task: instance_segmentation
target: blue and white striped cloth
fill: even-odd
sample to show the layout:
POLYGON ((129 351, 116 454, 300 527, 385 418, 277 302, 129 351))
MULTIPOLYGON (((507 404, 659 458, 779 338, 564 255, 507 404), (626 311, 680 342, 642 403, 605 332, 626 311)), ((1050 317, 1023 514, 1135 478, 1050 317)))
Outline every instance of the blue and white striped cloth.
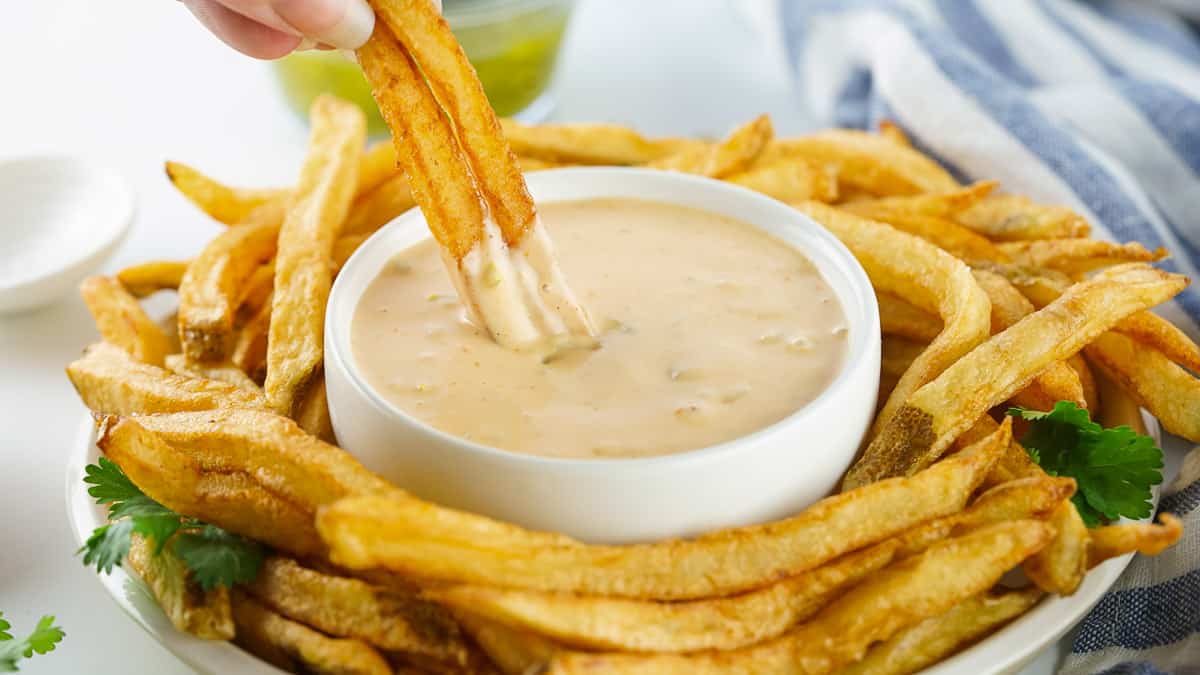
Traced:
MULTIPOLYGON (((1162 266, 1200 281, 1200 39, 1181 19, 1140 0, 777 0, 785 44, 804 96, 817 120, 831 126, 874 128, 884 117, 897 121, 917 143, 964 180, 999 179, 1003 187, 1044 202, 1071 206, 1091 220, 1095 236, 1165 247, 1175 255, 1162 266)), ((1185 518, 1185 541, 1157 559, 1138 558, 1082 624, 1063 673, 1200 673, 1200 449, 1187 458, 1177 482, 1166 491, 1161 507, 1185 518)), ((1195 338, 1200 337, 1200 289, 1194 286, 1161 311, 1195 338)))

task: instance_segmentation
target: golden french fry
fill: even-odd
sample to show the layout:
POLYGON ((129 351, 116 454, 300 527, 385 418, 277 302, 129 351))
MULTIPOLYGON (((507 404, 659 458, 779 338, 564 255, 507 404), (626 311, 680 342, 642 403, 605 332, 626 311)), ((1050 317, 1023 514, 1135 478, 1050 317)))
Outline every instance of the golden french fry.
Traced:
POLYGON ((1181 291, 1188 283, 1184 277, 1157 270, 1145 264, 1133 263, 1108 269, 1089 280, 1073 286, 1057 300, 980 345, 909 396, 849 472, 843 484, 852 487, 894 475, 910 475, 938 458, 954 440, 990 408, 1022 388, 1049 364, 1067 358, 1128 315, 1163 302, 1181 291))
POLYGON ((392 670, 381 654, 361 640, 328 637, 302 624, 282 617, 246 595, 239 593, 233 598, 233 615, 236 627, 236 640, 239 645, 263 659, 288 671, 299 670, 317 675, 392 675, 392 670))
POLYGON ((1086 237, 1090 232, 1090 226, 1084 218, 1067 207, 1036 204, 1024 196, 1008 194, 993 194, 955 217, 959 223, 997 241, 1010 241, 1086 237))
POLYGON ((244 288, 260 268, 269 263, 276 253, 283 211, 282 207, 271 204, 257 210, 243 223, 231 226, 211 240, 189 266, 179 287, 178 329, 185 354, 192 362, 220 362, 226 358, 233 333, 235 315, 244 288))
POLYGON ((381 21, 371 38, 357 53, 380 109, 392 131, 398 157, 413 196, 419 204, 432 233, 442 247, 460 261, 483 236, 484 206, 449 123, 412 59, 381 21))
POLYGON ((831 202, 837 199, 837 172, 833 166, 815 164, 801 158, 791 158, 764 165, 756 165, 746 170, 727 176, 725 180, 743 186, 779 200, 787 202, 812 200, 824 202, 831 202))
POLYGON ((208 215, 221 223, 234 224, 244 221, 255 209, 272 202, 281 206, 288 199, 288 191, 283 189, 258 189, 236 188, 225 185, 180 162, 167 161, 165 165, 166 173, 171 183, 190 201, 208 215))
POLYGON ((1142 406, 1151 412, 1169 432, 1200 443, 1200 411, 1194 403, 1200 395, 1200 380, 1152 347, 1143 345, 1121 333, 1111 331, 1098 337, 1083 349, 1090 363, 1106 376, 1116 382, 1142 406))
MULTIPOLYGON (((852 252, 865 269, 876 289, 886 290, 942 317, 944 328, 900 379, 876 419, 872 429, 872 438, 880 432, 914 391, 931 380, 990 335, 990 311, 988 299, 965 264, 928 242, 890 227, 823 204, 808 202, 797 207, 834 233, 852 252)), ((862 483, 852 482, 845 485, 854 486, 862 483)))
POLYGON ((917 554, 951 534, 1009 520, 1019 520, 1042 516, 1071 494, 1075 484, 1069 479, 1044 477, 1005 484, 984 494, 967 510, 917 527, 894 538, 844 556, 807 572, 741 595, 684 602, 656 602, 474 586, 452 586, 426 592, 434 599, 459 611, 470 612, 499 623, 535 633, 575 648, 649 652, 671 652, 740 648, 778 636, 792 626, 807 619, 846 590, 897 559, 917 554))
POLYGON ((124 350, 138 361, 156 366, 162 366, 166 355, 172 352, 172 342, 160 326, 150 319, 136 299, 115 279, 97 276, 86 279, 79 288, 84 301, 93 317, 101 337, 106 342, 124 350))
POLYGON ((1047 522, 1055 529, 1055 536, 1047 546, 1024 562, 1023 569, 1028 577, 1041 590, 1063 596, 1072 595, 1082 582, 1088 568, 1089 548, 1089 531, 1073 502, 1063 501, 1047 522))
POLYGON ((1094 412, 1101 410, 1101 399, 1097 382, 1091 369, 1082 355, 1078 353, 1065 361, 1067 365, 1076 375, 1080 383, 1083 394, 1085 408, 1094 412))
POLYGON ((1177 542, 1182 535, 1183 529, 1182 522, 1175 516, 1164 511, 1158 515, 1159 524, 1145 523, 1124 523, 1094 528, 1090 530, 1090 546, 1087 567, 1092 568, 1109 559, 1134 552, 1151 556, 1157 555, 1177 542))
POLYGON ((912 147, 912 142, 898 124, 891 120, 886 119, 879 121, 878 132, 880 136, 900 145, 908 147, 912 147))
POLYGON ((416 205, 406 177, 402 174, 395 174, 371 191, 356 199, 349 212, 343 231, 343 235, 370 234, 416 205))
POLYGON ((356 196, 360 198, 372 192, 385 183, 399 175, 398 161, 394 144, 388 139, 371 144, 362 155, 359 165, 356 196))
MULTIPOLYGON (((228 383, 246 391, 253 392, 261 396, 262 390, 245 372, 233 365, 227 364, 197 364, 188 360, 183 354, 173 354, 167 356, 165 360, 166 369, 178 375, 228 383)), ((261 407, 261 404, 253 407, 261 407)))
POLYGON ((467 650, 458 627, 445 610, 419 598, 380 588, 360 580, 323 573, 303 566, 291 559, 275 556, 265 560, 254 582, 244 588, 249 594, 275 612, 332 636, 356 638, 381 649, 422 655, 450 664, 466 665, 467 650))
POLYGON ((588 546, 558 535, 533 532, 468 513, 433 507, 407 497, 389 496, 346 499, 322 509, 316 526, 331 548, 334 562, 355 570, 379 567, 429 580, 665 600, 691 599, 746 591, 814 567, 843 554, 881 540, 919 522, 957 512, 1004 448, 991 436, 969 452, 956 455, 911 478, 874 484, 857 491, 827 498, 791 518, 767 524, 716 531, 693 539, 627 546, 588 546), (486 550, 475 545, 481 536, 490 542, 486 550))
MULTIPOLYGON (((509 247, 519 243, 534 222, 535 208, 516 158, 506 142, 498 120, 466 55, 439 10, 431 0, 371 0, 376 12, 425 75, 429 85, 453 122, 459 145, 492 217, 509 247)), ((442 155, 437 158, 443 163, 454 155, 442 155)), ((402 163, 404 151, 398 148, 402 163)), ((414 189, 420 203, 420 192, 414 189)))
POLYGON ((941 218, 950 218, 986 198, 999 184, 995 181, 981 181, 968 186, 944 192, 922 194, 911 196, 888 197, 867 201, 861 201, 845 205, 844 208, 862 216, 886 222, 889 216, 927 216, 941 218))
POLYGON ((881 369, 883 373, 899 378, 903 375, 926 347, 928 343, 910 340, 906 338, 892 335, 885 335, 883 339, 882 350, 881 369))
POLYGON ((1029 610, 1045 595, 1038 588, 997 593, 986 593, 963 601, 945 613, 929 618, 898 633, 890 639, 871 648, 863 659, 839 671, 842 675, 902 675, 918 672, 938 662, 980 639, 1029 610))
POLYGON ((568 165, 533 157, 523 156, 518 156, 518 161, 523 172, 526 173, 530 172, 563 167, 568 165))
POLYGON ((324 377, 320 375, 320 378, 312 384, 299 406, 296 416, 296 422, 307 433, 329 443, 335 443, 334 433, 329 413, 324 377))
POLYGON ((139 535, 133 535, 126 562, 150 590, 155 599, 176 629, 203 639, 214 640, 231 640, 235 631, 228 587, 218 586, 206 591, 196 584, 189 569, 168 547, 155 551, 156 544, 139 535))
POLYGON ((265 305, 269 306, 273 289, 275 269, 275 261, 271 260, 254 271, 244 284, 237 302, 239 316, 235 319, 235 324, 244 321, 257 314, 265 305))
MULTIPOLYGON (((1036 410, 1050 411, 1057 401, 1071 401, 1086 407, 1087 402, 1084 396, 1083 386, 1075 372, 1063 360, 1049 365, 1024 388, 1013 395, 1011 402, 1016 405, 1036 410)), ((976 269, 972 272, 976 281, 987 294, 991 302, 992 334, 1001 332, 1037 310, 1033 304, 1003 276, 987 270, 976 269)))
POLYGON ((914 149, 897 144, 888 139, 862 131, 835 129, 805 136, 778 140, 771 144, 763 154, 762 161, 772 161, 779 157, 800 156, 820 164, 831 164, 838 167, 840 185, 850 193, 861 191, 876 196, 899 196, 933 192, 946 192, 961 188, 954 178, 933 160, 914 149))
POLYGON ((96 413, 121 414, 144 414, 204 410, 226 407, 265 408, 266 402, 260 391, 248 389, 221 381, 178 375, 158 367, 134 361, 125 351, 106 343, 98 343, 88 347, 84 356, 67 366, 67 374, 86 406, 96 413))
POLYGON ((332 254, 332 259, 335 269, 340 271, 350 257, 366 240, 370 235, 365 234, 361 235, 344 235, 335 242, 332 254))
POLYGON ((889 214, 881 213, 871 218, 908 233, 925 239, 957 257, 969 262, 982 261, 1007 261, 1007 255, 988 239, 946 218, 926 215, 895 213, 889 214))
POLYGON ((314 101, 311 111, 312 136, 308 155, 303 166, 293 200, 279 232, 264 389, 270 406, 281 414, 291 414, 323 363, 323 339, 325 307, 332 281, 332 248, 343 224, 354 192, 358 167, 366 132, 365 116, 357 105, 322 95, 314 101))
POLYGON ((684 138, 649 139, 626 127, 604 124, 560 124, 526 125, 511 119, 501 119, 501 126, 509 144, 517 155, 559 164, 628 165, 644 164, 705 145, 702 141, 684 138))
POLYGON ((1051 528, 1037 519, 990 525, 960 537, 934 544, 928 550, 875 574, 830 604, 810 620, 775 639, 737 650, 699 652, 691 654, 624 654, 560 653, 553 656, 548 672, 557 675, 580 673, 655 673, 659 675, 699 675, 734 672, 793 674, 827 673, 860 659, 874 642, 889 639, 903 629, 950 610, 959 602, 989 589, 1008 569, 1045 545, 1052 535, 1051 528))
POLYGON ((461 626, 481 648, 496 667, 505 675, 528 675, 539 672, 560 648, 549 640, 535 634, 517 630, 465 613, 459 613, 457 618, 461 626))
POLYGON ((1002 242, 998 246, 1007 256, 1019 265, 1051 268, 1070 274, 1083 274, 1100 268, 1128 262, 1154 262, 1167 256, 1165 249, 1151 251, 1136 242, 1121 244, 1106 241, 1081 238, 1070 238, 1029 241, 1002 242))
POLYGON ((747 170, 761 154, 773 136, 773 128, 769 116, 763 115, 750 122, 737 128, 723 140, 710 146, 692 148, 646 164, 651 168, 682 172, 716 178, 723 178, 747 170))
POLYGON ((881 318, 881 329, 884 334, 897 336, 924 343, 928 343, 935 339, 942 330, 943 326, 939 317, 929 313, 890 293, 876 289, 876 296, 881 318))
POLYGON ((142 298, 153 294, 161 290, 173 290, 178 288, 189 264, 187 261, 151 261, 151 262, 130 266, 118 272, 116 278, 128 292, 136 298, 142 298))
POLYGON ((256 383, 264 382, 266 374, 267 348, 271 315, 271 293, 267 297, 256 313, 243 325, 237 335, 231 356, 232 363, 244 372, 256 383))

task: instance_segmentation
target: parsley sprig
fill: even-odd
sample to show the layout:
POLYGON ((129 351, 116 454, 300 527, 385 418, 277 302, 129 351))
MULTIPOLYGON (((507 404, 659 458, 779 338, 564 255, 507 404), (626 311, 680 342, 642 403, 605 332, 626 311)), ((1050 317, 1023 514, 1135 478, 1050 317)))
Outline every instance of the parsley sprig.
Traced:
POLYGON ((1088 412, 1071 402, 1059 401, 1051 412, 1032 411, 1022 408, 1011 408, 1007 414, 1031 421, 1030 429, 1021 441, 1033 460, 1049 474, 1075 478, 1078 488, 1072 500, 1084 521, 1090 528, 1122 517, 1141 519, 1152 515, 1151 487, 1162 482, 1163 454, 1152 438, 1137 433, 1127 425, 1106 429, 1090 419, 1088 412))
POLYGON ((90 485, 88 492, 97 502, 108 506, 109 523, 94 530, 80 551, 83 555, 83 563, 105 573, 120 565, 128 553, 133 534, 141 535, 153 544, 156 555, 168 545, 191 571, 196 582, 205 590, 218 586, 232 587, 235 583, 248 583, 254 580, 264 556, 264 548, 259 544, 218 527, 174 512, 143 493, 116 464, 105 458, 100 458, 97 464, 86 466, 84 482, 90 485))
POLYGON ((28 636, 18 640, 10 633, 11 625, 0 612, 0 672, 18 672, 17 661, 23 658, 29 658, 35 654, 45 654, 54 650, 56 644, 62 640, 65 634, 61 628, 54 625, 55 616, 43 616, 34 629, 28 636))

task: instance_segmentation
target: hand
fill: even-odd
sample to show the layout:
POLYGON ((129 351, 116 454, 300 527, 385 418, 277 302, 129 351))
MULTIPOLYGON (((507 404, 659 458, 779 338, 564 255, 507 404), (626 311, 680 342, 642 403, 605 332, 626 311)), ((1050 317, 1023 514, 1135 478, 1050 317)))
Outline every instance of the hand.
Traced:
POLYGON ((375 15, 365 0, 182 0, 192 13, 211 31, 228 45, 249 56, 262 59, 276 59, 295 50, 322 46, 331 48, 356 49, 370 37, 374 27, 375 15))

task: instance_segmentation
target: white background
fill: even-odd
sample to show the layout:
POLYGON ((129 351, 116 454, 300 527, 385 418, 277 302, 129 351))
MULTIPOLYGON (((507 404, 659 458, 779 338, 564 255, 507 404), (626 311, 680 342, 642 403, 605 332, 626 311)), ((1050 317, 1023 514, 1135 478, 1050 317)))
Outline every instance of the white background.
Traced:
MULTIPOLYGON (((305 128, 279 99, 268 65, 240 57, 203 32, 179 3, 168 0, 0 0, 0 158, 43 152, 79 154, 119 170, 139 195, 139 214, 128 239, 106 269, 153 258, 187 258, 220 229, 176 196, 163 176, 164 159, 181 159, 227 181, 249 185, 282 185, 292 181, 305 141, 305 128)), ((0 610, 19 630, 31 627, 42 613, 54 613, 69 635, 55 653, 23 663, 22 672, 103 675, 126 673, 182 674, 189 672, 120 612, 77 558, 65 511, 63 463, 84 412, 62 370, 96 335, 83 304, 75 296, 35 313, 0 319, 0 610)), ((808 126, 772 39, 756 34, 750 23, 723 0, 584 0, 579 8, 561 68, 557 119, 629 122, 648 132, 717 134, 761 112, 770 112, 782 132, 796 132, 808 126)))

